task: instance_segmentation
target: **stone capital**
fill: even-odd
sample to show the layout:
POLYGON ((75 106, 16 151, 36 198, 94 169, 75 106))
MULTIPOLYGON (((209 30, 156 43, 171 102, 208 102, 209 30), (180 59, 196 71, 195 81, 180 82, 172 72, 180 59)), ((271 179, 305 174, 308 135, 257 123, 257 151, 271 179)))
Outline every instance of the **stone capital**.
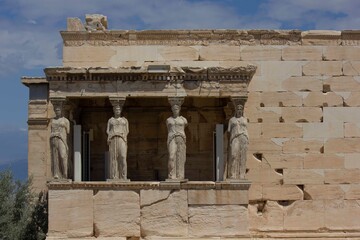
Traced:
POLYGON ((247 96, 231 96, 231 102, 232 102, 234 107, 239 106, 237 105, 242 105, 244 107, 245 104, 247 100, 247 96))
POLYGON ((110 96, 109 95, 109 99, 112 106, 114 107, 118 106, 122 107, 124 105, 126 98, 126 97, 110 96))
POLYGON ((51 96, 50 101, 54 107, 57 106, 61 107, 61 108, 65 105, 66 101, 66 97, 52 97, 51 96))

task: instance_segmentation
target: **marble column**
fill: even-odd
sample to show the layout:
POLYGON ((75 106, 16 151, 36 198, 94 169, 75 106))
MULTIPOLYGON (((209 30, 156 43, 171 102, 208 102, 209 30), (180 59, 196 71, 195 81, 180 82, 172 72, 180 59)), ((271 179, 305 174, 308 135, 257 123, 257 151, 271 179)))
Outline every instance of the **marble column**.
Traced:
POLYGON ((188 124, 187 119, 180 115, 181 106, 184 100, 184 97, 169 97, 168 99, 171 106, 172 114, 166 121, 168 131, 168 135, 167 144, 169 156, 168 161, 168 181, 186 181, 185 176, 186 150, 186 140, 185 129, 188 124))
POLYGON ((51 129, 50 138, 51 162, 52 176, 54 180, 68 179, 69 161, 69 147, 68 145, 69 141, 70 127, 70 123, 68 119, 63 116, 63 107, 65 103, 66 99, 65 98, 49 98, 53 106, 55 114, 55 118, 51 119, 50 125, 51 129))
POLYGON ((123 106, 125 102, 125 97, 110 97, 110 101, 113 107, 114 116, 108 120, 106 132, 107 132, 108 136, 107 142, 109 146, 109 179, 117 181, 129 181, 127 178, 127 136, 129 132, 129 126, 128 121, 125 117, 121 117, 123 106))
POLYGON ((230 135, 229 141, 229 145, 227 160, 227 180, 241 180, 245 179, 246 170, 247 152, 248 141, 247 123, 247 119, 243 116, 244 106, 247 99, 246 97, 231 97, 231 100, 234 106, 234 116, 230 118, 228 125, 228 132, 230 135))

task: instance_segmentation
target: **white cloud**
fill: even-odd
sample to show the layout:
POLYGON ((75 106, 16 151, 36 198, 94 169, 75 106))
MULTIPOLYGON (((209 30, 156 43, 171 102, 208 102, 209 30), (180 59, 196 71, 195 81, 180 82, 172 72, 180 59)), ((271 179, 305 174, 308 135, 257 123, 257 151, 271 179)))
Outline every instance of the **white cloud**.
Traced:
POLYGON ((262 11, 269 19, 282 22, 284 24, 296 26, 302 26, 311 25, 316 29, 335 29, 339 30, 346 29, 359 29, 360 25, 360 17, 359 13, 360 5, 360 1, 356 0, 289 0, 285 1, 277 0, 269 0, 261 6, 262 11))

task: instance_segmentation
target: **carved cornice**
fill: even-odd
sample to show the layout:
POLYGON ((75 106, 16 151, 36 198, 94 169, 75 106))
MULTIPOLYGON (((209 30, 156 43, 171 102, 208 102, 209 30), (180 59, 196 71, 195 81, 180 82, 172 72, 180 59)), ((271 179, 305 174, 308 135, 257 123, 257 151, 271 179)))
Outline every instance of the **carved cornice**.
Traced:
POLYGON ((22 84, 23 84, 28 87, 30 86, 28 85, 35 84, 48 84, 48 82, 45 77, 25 77, 25 76, 21 78, 21 80, 22 84))
POLYGON ((181 45, 185 46, 194 45, 249 45, 302 45, 304 39, 322 40, 327 39, 335 41, 339 45, 359 45, 360 35, 357 31, 328 31, 324 30, 306 31, 302 32, 299 30, 147 30, 143 31, 125 30, 113 30, 111 31, 97 31, 93 32, 87 31, 61 31, 61 35, 65 46, 80 46, 84 45, 99 46, 116 46, 139 45, 181 45))
POLYGON ((301 31, 297 30, 226 30, 147 30, 143 31, 125 30, 114 30, 110 31, 98 31, 94 32, 80 31, 60 31, 65 46, 80 46, 84 45, 103 46, 111 46, 142 45, 200 45, 221 44, 225 41, 227 45, 254 45, 258 44, 281 45, 297 45, 301 43, 301 31))
POLYGON ((346 31, 342 31, 342 45, 347 46, 349 46, 360 45, 360 31, 358 30, 344 30, 346 31))
POLYGON ((220 67, 200 68, 192 68, 188 67, 176 68, 172 68, 169 72, 159 73, 151 73, 146 71, 146 69, 133 67, 127 68, 73 68, 67 67, 45 68, 46 80, 50 82, 55 81, 134 81, 152 81, 157 82, 182 80, 183 81, 219 81, 242 82, 248 84, 255 73, 257 66, 249 65, 245 67, 240 67, 224 68, 220 67))

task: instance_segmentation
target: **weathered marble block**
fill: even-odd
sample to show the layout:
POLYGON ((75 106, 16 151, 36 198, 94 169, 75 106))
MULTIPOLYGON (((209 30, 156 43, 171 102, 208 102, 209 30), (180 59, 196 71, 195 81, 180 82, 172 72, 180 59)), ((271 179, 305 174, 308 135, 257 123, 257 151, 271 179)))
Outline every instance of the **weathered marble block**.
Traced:
POLYGON ((140 219, 141 223, 141 237, 150 236, 166 236, 183 237, 188 235, 188 215, 187 194, 187 190, 176 190, 178 191, 170 190, 141 190, 140 195, 141 215, 140 219))
POLYGON ((189 205, 189 235, 192 236, 204 237, 217 236, 244 236, 248 235, 248 211, 246 206, 238 205, 189 205))
POLYGON ((49 227, 48 236, 60 236, 72 238, 79 237, 89 237, 93 235, 93 190, 51 190, 49 193, 49 227))
POLYGON ((248 202, 248 198, 247 191, 231 190, 216 190, 210 189, 212 190, 188 190, 188 204, 191 205, 226 205, 243 204, 247 204, 248 202))
POLYGON ((140 215, 139 194, 134 191, 110 190, 106 191, 100 190, 94 197, 94 222, 95 232, 96 236, 104 237, 115 236, 119 237, 122 236, 140 236, 140 215))

